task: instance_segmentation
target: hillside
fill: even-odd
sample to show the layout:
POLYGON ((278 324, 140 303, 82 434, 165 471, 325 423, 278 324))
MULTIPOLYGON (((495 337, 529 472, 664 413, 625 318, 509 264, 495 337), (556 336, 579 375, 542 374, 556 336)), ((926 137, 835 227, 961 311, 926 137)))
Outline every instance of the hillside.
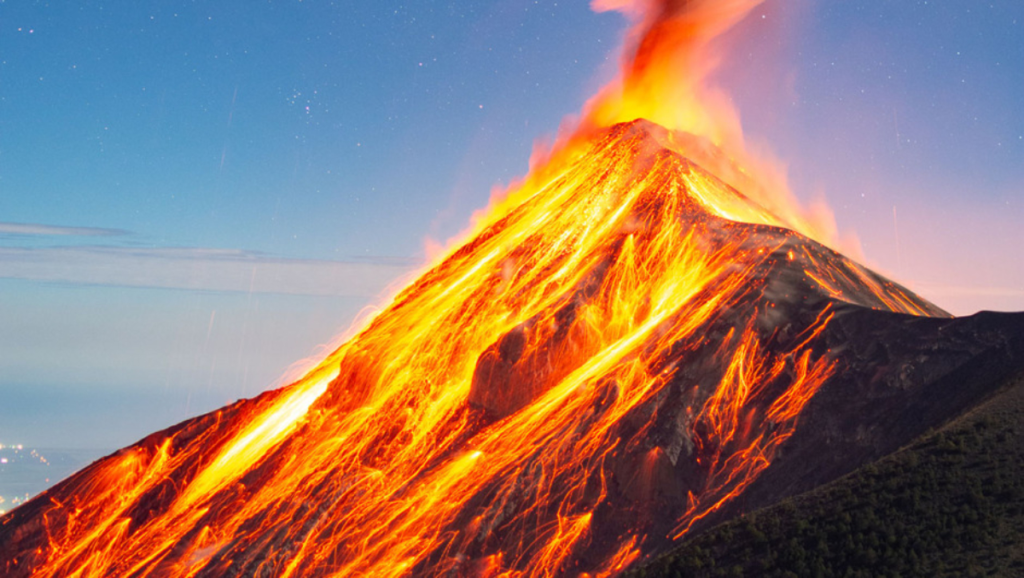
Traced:
POLYGON ((637 121, 594 132, 530 178, 465 241, 404 290, 364 328, 294 384, 180 424, 102 459, 0 519, 0 571, 6 576, 167 576, 240 577, 287 576, 609 576, 706 528, 833 481, 892 452, 994 394, 1009 376, 1024 372, 1024 313, 953 317, 910 291, 784 225, 784 221, 686 156, 679 136, 649 122, 637 121))
POLYGON ((776 505, 720 525, 659 558, 628 573, 630 577, 721 576, 1024 576, 1024 374, 1009 379, 999 394, 937 431, 930 431, 909 446, 836 481, 776 505))

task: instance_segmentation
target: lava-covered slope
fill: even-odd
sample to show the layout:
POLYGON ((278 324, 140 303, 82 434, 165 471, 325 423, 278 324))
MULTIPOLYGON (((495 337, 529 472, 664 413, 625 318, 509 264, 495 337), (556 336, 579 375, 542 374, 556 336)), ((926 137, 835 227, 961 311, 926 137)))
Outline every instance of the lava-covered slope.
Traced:
POLYGON ((8 576, 76 576, 540 575, 610 575, 682 538, 697 525, 732 515, 737 504, 764 503, 833 477, 900 444, 932 420, 942 420, 987 394, 984 387, 954 395, 930 395, 932 384, 978 360, 997 341, 1019 360, 1014 323, 955 320, 928 302, 785 226, 779 219, 688 160, 673 134, 638 120, 613 127, 572 146, 535 174, 473 237, 401 293, 372 323, 296 384, 168 429, 103 459, 0 520, 0 566, 8 576), (920 418, 911 426, 888 423, 907 414, 920 418), (835 444, 836 453, 819 452, 821 438, 835 444))

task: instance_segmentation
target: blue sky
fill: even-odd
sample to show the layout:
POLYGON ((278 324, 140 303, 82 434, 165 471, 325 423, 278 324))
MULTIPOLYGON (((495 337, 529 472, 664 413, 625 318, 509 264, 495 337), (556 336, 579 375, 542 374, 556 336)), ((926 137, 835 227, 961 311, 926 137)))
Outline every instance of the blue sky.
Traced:
MULTIPOLYGON (((525 173, 533 142, 550 134, 614 73, 624 20, 614 13, 595 14, 581 1, 364 2, 40 2, 0 0, 0 443, 114 448, 188 416, 270 388, 286 368, 341 332, 394 281, 423 263, 426 238, 445 239, 459 232, 497 186, 525 173)), ((959 315, 985 309, 1024 310, 1024 106, 1024 5, 1017 1, 768 1, 729 37, 736 57, 717 79, 732 92, 753 145, 769 147, 789 168, 790 181, 798 197, 826 197, 842 230, 859 236, 865 260, 959 315)))

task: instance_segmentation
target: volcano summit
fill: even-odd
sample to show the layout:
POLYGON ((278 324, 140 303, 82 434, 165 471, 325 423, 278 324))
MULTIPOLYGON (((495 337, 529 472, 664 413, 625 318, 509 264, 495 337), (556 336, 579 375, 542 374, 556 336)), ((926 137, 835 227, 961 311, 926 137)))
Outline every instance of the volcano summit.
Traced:
POLYGON ((1024 367, 1024 324, 1020 315, 981 315, 960 320, 834 251, 787 228, 786 223, 687 158, 688 138, 642 120, 613 126, 578 140, 530 179, 476 234, 398 295, 388 308, 299 382, 174 426, 106 457, 0 519, 0 566, 7 576, 196 576, 613 575, 703 527, 831 480, 898 447, 988 395, 1001 378, 1024 367))

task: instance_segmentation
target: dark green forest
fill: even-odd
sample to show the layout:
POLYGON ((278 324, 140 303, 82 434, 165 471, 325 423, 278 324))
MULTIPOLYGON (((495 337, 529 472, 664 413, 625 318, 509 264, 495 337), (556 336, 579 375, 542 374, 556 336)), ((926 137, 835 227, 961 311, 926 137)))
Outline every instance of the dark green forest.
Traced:
POLYGON ((1024 379, 1017 377, 995 397, 942 429, 930 432, 906 448, 813 491, 718 526, 627 574, 633 578, 746 576, 787 577, 1024 576, 1024 379))

